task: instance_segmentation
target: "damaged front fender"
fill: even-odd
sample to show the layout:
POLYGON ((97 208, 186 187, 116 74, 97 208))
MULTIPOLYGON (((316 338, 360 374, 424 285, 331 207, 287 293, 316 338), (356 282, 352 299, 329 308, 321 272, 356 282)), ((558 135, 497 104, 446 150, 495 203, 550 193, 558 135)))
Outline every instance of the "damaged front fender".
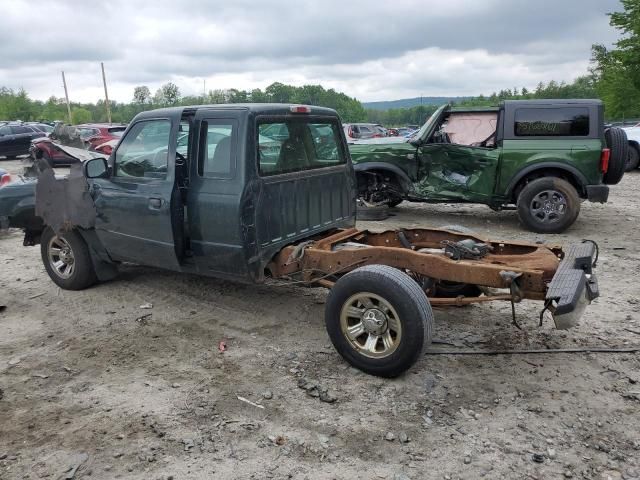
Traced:
POLYGON ((59 232, 77 227, 88 229, 95 227, 96 210, 93 200, 89 192, 89 185, 83 173, 81 164, 73 164, 68 177, 56 178, 52 169, 45 167, 40 172, 36 186, 35 215, 43 219, 44 224, 50 226, 54 231, 59 232))

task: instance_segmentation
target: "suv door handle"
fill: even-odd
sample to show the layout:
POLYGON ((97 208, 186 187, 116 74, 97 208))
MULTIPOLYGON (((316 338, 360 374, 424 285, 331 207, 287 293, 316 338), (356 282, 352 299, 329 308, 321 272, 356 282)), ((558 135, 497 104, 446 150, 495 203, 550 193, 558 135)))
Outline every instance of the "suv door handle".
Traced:
POLYGON ((149 208, 152 209, 160 209, 162 206, 163 201, 162 198, 151 197, 153 198, 149 198, 149 208))

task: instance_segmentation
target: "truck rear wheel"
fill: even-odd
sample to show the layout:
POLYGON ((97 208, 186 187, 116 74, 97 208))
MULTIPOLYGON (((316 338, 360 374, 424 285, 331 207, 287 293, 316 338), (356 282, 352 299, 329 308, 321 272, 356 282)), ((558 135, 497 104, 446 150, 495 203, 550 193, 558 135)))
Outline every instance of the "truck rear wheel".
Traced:
POLYGON ((76 231, 72 231, 56 234, 51 227, 46 227, 41 236, 41 254, 44 266, 51 279, 60 287, 67 290, 81 290, 93 285, 97 280, 91 259, 88 247, 84 240, 76 231))
POLYGON ((425 347, 432 342, 433 313, 425 293, 413 279, 400 270, 384 265, 369 265, 355 270, 341 277, 330 291, 325 307, 325 323, 330 338, 337 351, 353 366, 369 374, 384 377, 395 377, 406 371, 423 355, 425 347))
POLYGON ((620 128, 616 127, 612 127, 605 131, 605 137, 606 143, 610 151, 610 158, 607 172, 603 175, 603 182, 610 185, 619 183, 624 174, 629 155, 628 151, 629 147, 626 132, 620 128))
POLYGON ((537 233, 561 233, 572 225, 578 217, 580 210, 580 199, 575 188, 568 181, 555 177, 544 177, 529 182, 524 187, 517 198, 517 207, 519 218, 526 228, 537 233))

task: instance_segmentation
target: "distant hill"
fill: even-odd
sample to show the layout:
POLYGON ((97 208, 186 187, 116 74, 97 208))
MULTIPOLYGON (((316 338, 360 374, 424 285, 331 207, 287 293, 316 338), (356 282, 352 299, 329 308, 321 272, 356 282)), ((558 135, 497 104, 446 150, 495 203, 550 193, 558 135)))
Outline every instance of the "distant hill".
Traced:
POLYGON ((388 101, 366 102, 362 102, 362 104, 365 109, 378 110, 386 110, 394 108, 409 108, 421 105, 441 105, 452 101, 456 102, 471 98, 472 97, 417 97, 412 98, 388 101))

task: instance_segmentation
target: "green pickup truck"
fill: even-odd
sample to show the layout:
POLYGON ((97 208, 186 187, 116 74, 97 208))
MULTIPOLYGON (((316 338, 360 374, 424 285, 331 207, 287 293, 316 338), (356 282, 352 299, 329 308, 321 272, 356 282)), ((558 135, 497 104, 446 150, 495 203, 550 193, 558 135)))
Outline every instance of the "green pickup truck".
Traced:
MULTIPOLYGON (((59 288, 77 290, 117 277, 119 265, 124 262, 248 283, 280 282, 328 288, 324 319, 330 341, 349 363, 366 372, 385 377, 398 376, 423 356, 423 350, 431 341, 434 320, 431 305, 439 306, 504 301, 515 304, 525 299, 541 302, 540 319, 549 311, 558 329, 574 326, 589 303, 599 295, 594 265, 598 247, 591 241, 565 247, 518 242, 493 241, 455 227, 433 229, 418 228, 372 232, 355 228, 356 204, 355 177, 338 113, 330 109, 300 105, 262 104, 235 104, 167 108, 140 113, 134 118, 109 158, 95 158, 73 165, 68 176, 58 178, 45 160, 37 160, 38 179, 0 176, 0 226, 25 229, 24 245, 40 244, 43 268, 59 288)), ((283 349, 300 327, 299 319, 282 313, 283 349)))
POLYGON ((358 182, 358 196, 368 204, 387 204, 392 208, 404 200, 434 203, 483 203, 496 210, 517 208, 520 220, 530 230, 541 233, 560 233, 572 225, 578 216, 582 200, 604 203, 608 200, 609 185, 618 183, 623 176, 628 152, 628 145, 625 132, 618 128, 605 129, 603 106, 600 100, 531 100, 527 101, 506 101, 497 107, 477 109, 456 109, 446 105, 439 108, 412 138, 389 138, 355 141, 349 147, 358 182))

